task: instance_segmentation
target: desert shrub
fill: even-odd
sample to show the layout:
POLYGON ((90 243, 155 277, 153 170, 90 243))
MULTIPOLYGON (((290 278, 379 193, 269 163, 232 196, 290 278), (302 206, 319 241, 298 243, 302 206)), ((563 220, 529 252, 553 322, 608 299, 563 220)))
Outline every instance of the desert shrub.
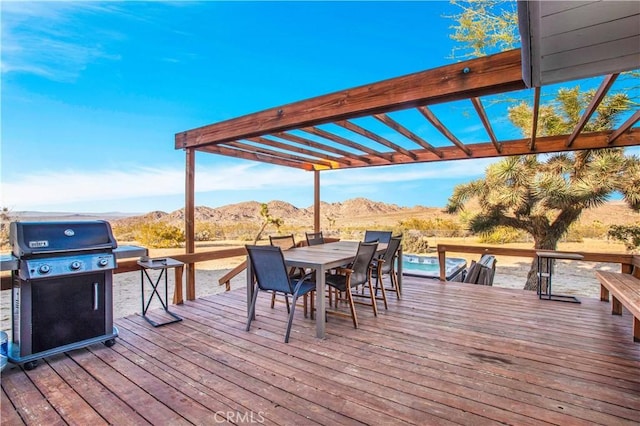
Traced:
POLYGON ((227 239, 233 240, 248 241, 252 241, 260 228, 260 224, 245 222, 237 222, 230 224, 226 224, 222 226, 223 232, 227 239))
POLYGON ((460 222, 449 219, 443 219, 439 218, 426 220, 424 219, 411 218, 399 222, 397 226, 402 232, 406 232, 410 230, 416 230, 424 232, 428 236, 432 237, 436 236, 441 237, 457 237, 464 236, 466 232, 464 227, 460 222))
POLYGON ((11 218, 9 209, 6 207, 2 207, 0 210, 0 246, 4 248, 4 247, 9 245, 9 225, 11 218))
POLYGON ((135 240, 144 246, 150 248, 172 248, 179 247, 185 242, 185 236, 184 232, 181 228, 161 222, 149 222, 139 226, 136 231, 135 240))
POLYGON ((209 222, 196 222, 195 227, 195 241, 202 241, 225 240, 225 235, 224 228, 217 224, 209 222))
POLYGON ((607 237, 607 232, 609 228, 601 222, 596 220, 588 224, 576 223, 571 227, 576 229, 570 229, 570 232, 576 232, 581 237, 580 242, 584 238, 588 238, 599 239, 607 237))
POLYGON ((522 231, 510 227, 504 226, 500 226, 495 228, 490 232, 484 233, 479 236, 479 242, 486 244, 501 244, 525 241, 526 237, 522 231))
POLYGON ((562 242, 572 242, 579 243, 583 242, 583 228, 576 223, 573 223, 566 232, 561 239, 562 242))
POLYGON ((117 241, 132 241, 136 240, 136 234, 139 227, 130 224, 122 223, 111 223, 112 231, 117 241))
POLYGON ((403 233, 402 246, 403 252, 420 254, 421 253, 427 253, 429 248, 428 238, 423 231, 413 230, 403 233))
POLYGON ((627 250, 632 253, 640 252, 640 225, 612 225, 608 231, 608 235, 612 238, 619 241, 623 242, 627 250))

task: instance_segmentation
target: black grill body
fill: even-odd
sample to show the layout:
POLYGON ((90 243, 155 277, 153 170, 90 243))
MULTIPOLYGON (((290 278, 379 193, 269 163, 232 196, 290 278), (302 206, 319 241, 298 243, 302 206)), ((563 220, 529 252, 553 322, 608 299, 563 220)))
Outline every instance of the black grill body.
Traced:
POLYGON ((13 254, 18 260, 18 269, 13 271, 12 300, 12 339, 9 350, 9 360, 16 363, 25 363, 25 368, 34 368, 37 359, 100 342, 111 347, 118 332, 113 323, 112 278, 116 263, 113 251, 117 246, 108 221, 78 221, 74 222, 14 222, 10 224, 10 238, 13 254))

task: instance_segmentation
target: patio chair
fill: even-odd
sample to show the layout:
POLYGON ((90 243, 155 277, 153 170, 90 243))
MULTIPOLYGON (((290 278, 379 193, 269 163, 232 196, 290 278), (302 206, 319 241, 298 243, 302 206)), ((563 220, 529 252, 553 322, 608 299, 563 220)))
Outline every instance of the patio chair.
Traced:
POLYGON ((305 233, 307 244, 309 246, 324 244, 325 243, 322 231, 315 233, 305 233))
POLYGON ((492 286, 495 274, 496 262, 495 256, 486 254, 483 254, 478 262, 472 261, 463 282, 468 283, 492 286))
MULTIPOLYGON (((369 304, 358 301, 354 301, 354 296, 366 297, 370 299, 373 312, 377 317, 377 308, 375 300, 375 295, 371 278, 371 263, 375 255, 377 249, 378 243, 368 243, 360 242, 358 248, 354 261, 349 268, 337 268, 336 274, 326 274, 326 283, 340 294, 346 293, 346 300, 349 305, 352 320, 355 328, 358 328, 357 316, 354 303, 365 304, 369 304), (369 295, 362 295, 352 292, 352 288, 367 284, 369 289, 369 295)), ((326 311, 330 313, 342 316, 350 316, 340 311, 326 311)))
POLYGON ((374 259, 373 264, 372 277, 376 279, 375 288, 375 294, 377 299, 378 288, 381 288, 382 298, 385 305, 385 309, 387 309, 387 300, 385 290, 389 290, 394 291, 398 300, 401 298, 396 269, 395 265, 399 250, 401 245, 402 237, 392 237, 388 243, 387 248, 382 258, 374 259), (385 288, 383 278, 384 275, 389 275, 391 286, 389 287, 385 288))
MULTIPOLYGON (((270 245, 279 247, 283 250, 288 250, 296 247, 295 239, 293 234, 287 234, 289 235, 269 236, 270 245)), ((292 278, 300 278, 306 275, 305 271, 299 268, 289 268, 289 276, 292 278)), ((273 291, 271 303, 271 308, 273 309, 275 305, 276 297, 276 293, 273 291)), ((305 317, 307 314, 307 300, 305 296, 304 301, 304 307, 305 317)), ((285 301, 287 306, 287 310, 289 313, 289 301, 287 296, 285 294, 285 301)))
MULTIPOLYGON (((291 304, 284 342, 288 343, 296 305, 297 299, 315 290, 315 283, 310 280, 311 275, 306 275, 299 279, 294 279, 289 276, 282 252, 279 246, 255 246, 247 245, 246 248, 257 285, 254 289, 247 322, 246 327, 246 331, 250 331, 250 326, 254 316, 258 292, 263 291, 281 293, 287 296, 291 295, 293 299, 291 304)), ((313 313, 313 297, 311 303, 311 308, 313 313)))
POLYGON ((376 242, 388 244, 392 236, 392 231, 380 231, 366 230, 364 237, 364 242, 376 242))

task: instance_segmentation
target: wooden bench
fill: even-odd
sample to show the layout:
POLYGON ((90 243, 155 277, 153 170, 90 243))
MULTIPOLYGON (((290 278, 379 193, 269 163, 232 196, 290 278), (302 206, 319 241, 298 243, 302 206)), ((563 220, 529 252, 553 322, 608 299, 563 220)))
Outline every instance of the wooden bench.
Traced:
POLYGON ((611 293, 612 299, 612 314, 617 315, 622 315, 622 305, 633 315, 633 337, 635 342, 640 342, 640 280, 631 274, 597 271, 596 275, 601 285, 601 295, 600 300, 609 302, 609 293, 611 293))

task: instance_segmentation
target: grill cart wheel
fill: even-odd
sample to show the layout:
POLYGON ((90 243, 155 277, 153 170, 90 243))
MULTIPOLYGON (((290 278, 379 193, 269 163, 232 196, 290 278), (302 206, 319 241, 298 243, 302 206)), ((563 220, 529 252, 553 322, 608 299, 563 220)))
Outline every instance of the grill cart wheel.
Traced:
POLYGON ((104 344, 106 347, 110 347, 114 346, 116 342, 115 339, 110 339, 106 341, 105 340, 104 344))
POLYGON ((30 361, 23 364, 23 366, 26 371, 30 371, 36 368, 38 364, 37 360, 33 360, 35 361, 30 361))

